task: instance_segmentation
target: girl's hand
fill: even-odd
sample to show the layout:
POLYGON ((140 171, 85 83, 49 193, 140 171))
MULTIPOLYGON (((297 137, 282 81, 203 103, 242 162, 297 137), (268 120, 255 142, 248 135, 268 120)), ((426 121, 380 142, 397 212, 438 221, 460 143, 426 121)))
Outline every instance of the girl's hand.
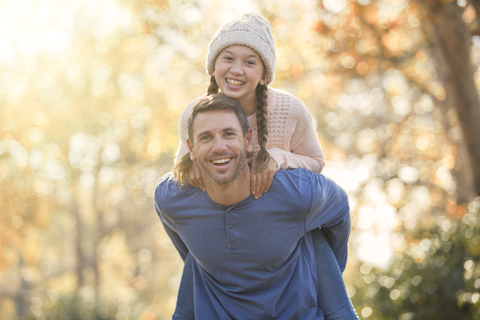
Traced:
MULTIPOLYGON (((263 195, 263 193, 268 191, 271 185, 274 176, 278 168, 277 162, 271 157, 269 157, 270 159, 269 163, 268 168, 263 174, 251 174, 251 192, 257 200, 259 198, 263 195)), ((253 157, 250 161, 251 168, 255 166, 253 157)))
POLYGON ((198 165, 196 161, 193 161, 192 165, 188 171, 186 172, 185 177, 187 181, 191 186, 200 188, 204 191, 206 191, 204 183, 202 174, 198 165))

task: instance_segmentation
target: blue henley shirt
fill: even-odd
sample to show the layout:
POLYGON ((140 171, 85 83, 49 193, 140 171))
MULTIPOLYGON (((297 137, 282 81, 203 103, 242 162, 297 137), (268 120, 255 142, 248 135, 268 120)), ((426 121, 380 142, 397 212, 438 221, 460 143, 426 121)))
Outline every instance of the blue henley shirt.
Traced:
POLYGON ((218 204, 200 189, 189 186, 180 187, 174 181, 171 172, 158 180, 154 195, 155 208, 167 232, 183 259, 191 252, 194 276, 194 302, 196 319, 323 319, 323 313, 317 306, 317 278, 312 239, 309 232, 315 228, 321 227, 335 254, 341 270, 345 268, 347 257, 347 242, 350 230, 350 217, 347 195, 336 183, 320 174, 301 169, 279 170, 275 175, 270 190, 257 200, 251 195, 239 203, 229 206, 218 204))

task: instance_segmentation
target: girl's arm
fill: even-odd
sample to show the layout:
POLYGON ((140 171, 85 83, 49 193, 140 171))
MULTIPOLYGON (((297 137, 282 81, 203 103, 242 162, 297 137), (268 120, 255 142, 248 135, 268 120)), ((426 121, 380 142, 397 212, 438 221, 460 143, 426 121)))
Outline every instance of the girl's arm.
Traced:
POLYGON ((323 152, 317 138, 311 115, 303 103, 297 97, 291 96, 291 101, 289 101, 287 116, 284 112, 273 112, 271 121, 273 130, 272 135, 269 135, 269 142, 272 140, 271 148, 267 150, 273 159, 277 162, 279 169, 304 168, 313 172, 320 173, 325 165, 323 152), (284 128, 276 128, 276 123, 281 123, 285 123, 284 128))
POLYGON ((251 191, 256 198, 261 197, 269 188, 275 172, 280 169, 303 168, 313 172, 320 173, 325 164, 323 153, 317 138, 311 115, 300 99, 283 91, 274 89, 269 92, 272 96, 271 103, 277 103, 272 107, 268 117, 268 130, 267 151, 272 159, 268 171, 262 174, 258 174, 252 177, 251 184, 251 191))

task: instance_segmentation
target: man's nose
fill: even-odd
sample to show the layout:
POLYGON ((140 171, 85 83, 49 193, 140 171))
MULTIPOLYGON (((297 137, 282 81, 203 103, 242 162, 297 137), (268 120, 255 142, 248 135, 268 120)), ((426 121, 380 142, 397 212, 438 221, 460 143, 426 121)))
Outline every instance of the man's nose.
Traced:
POLYGON ((221 137, 219 136, 217 136, 214 138, 212 151, 219 153, 224 152, 227 148, 225 143, 221 137))

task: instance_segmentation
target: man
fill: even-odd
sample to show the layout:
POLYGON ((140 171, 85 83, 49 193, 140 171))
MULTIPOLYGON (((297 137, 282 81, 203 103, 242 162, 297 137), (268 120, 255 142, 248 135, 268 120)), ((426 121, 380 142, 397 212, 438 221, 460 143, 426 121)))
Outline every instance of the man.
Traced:
MULTIPOLYGON (((155 208, 161 219, 167 232, 184 260, 189 252, 193 258, 188 260, 193 270, 194 282, 194 305, 195 319, 325 319, 317 301, 318 290, 317 271, 313 248, 311 231, 320 227, 324 229, 341 269, 345 269, 350 221, 348 202, 345 192, 332 181, 319 174, 300 169, 278 171, 275 175, 270 190, 256 201, 250 192, 250 171, 246 160, 248 152, 252 152, 252 133, 242 109, 236 100, 218 94, 203 98, 193 109, 188 123, 190 159, 198 163, 204 178, 206 192, 184 184, 181 171, 177 175, 167 174, 158 181, 154 196, 155 208)), ((331 300, 342 299, 345 305, 350 302, 334 287, 328 288, 331 300)), ((357 319, 352 308, 351 315, 341 319, 357 319)))

